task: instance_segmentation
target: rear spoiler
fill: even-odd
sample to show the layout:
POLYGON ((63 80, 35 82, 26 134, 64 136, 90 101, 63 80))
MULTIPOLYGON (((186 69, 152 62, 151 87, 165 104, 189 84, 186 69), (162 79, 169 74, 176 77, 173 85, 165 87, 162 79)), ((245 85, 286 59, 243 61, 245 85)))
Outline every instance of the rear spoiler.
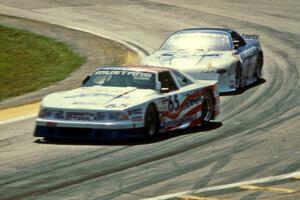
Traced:
POLYGON ((256 39, 256 41, 259 37, 259 35, 254 34, 250 34, 242 33, 240 34, 243 38, 250 39, 256 39))

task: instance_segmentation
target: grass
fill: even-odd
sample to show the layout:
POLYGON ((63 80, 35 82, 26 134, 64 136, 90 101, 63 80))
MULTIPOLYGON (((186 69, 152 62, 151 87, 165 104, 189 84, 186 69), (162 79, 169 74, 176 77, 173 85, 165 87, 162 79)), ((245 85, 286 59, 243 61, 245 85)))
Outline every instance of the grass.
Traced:
POLYGON ((50 85, 67 77, 70 73, 76 69, 84 62, 84 58, 83 58, 66 45, 53 39, 42 36, 29 32, 11 28, 0 25, 0 101, 12 97, 18 96, 22 94, 35 91, 39 89, 50 85))

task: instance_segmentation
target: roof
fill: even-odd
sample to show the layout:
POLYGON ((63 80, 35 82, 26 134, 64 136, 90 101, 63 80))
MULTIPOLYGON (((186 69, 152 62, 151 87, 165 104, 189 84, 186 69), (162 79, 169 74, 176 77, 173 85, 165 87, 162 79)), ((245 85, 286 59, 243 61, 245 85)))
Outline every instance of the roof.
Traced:
POLYGON ((115 70, 125 70, 136 71, 151 72, 155 73, 160 72, 174 70, 166 67, 160 67, 144 65, 129 65, 127 66, 100 66, 97 70, 97 71, 103 69, 109 69, 114 70, 115 67, 115 70))
POLYGON ((224 28, 190 28, 188 29, 184 29, 176 32, 175 34, 180 33, 194 32, 198 32, 213 33, 224 33, 224 32, 228 34, 229 34, 233 31, 232 29, 224 28))

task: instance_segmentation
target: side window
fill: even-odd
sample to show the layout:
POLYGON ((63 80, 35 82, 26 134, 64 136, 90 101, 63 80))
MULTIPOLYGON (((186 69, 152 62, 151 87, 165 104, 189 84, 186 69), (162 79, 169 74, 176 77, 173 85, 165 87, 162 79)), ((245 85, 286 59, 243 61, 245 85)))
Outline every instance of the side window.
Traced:
POLYGON ((159 76, 158 78, 161 83, 161 88, 167 88, 170 90, 168 91, 173 91, 178 89, 178 88, 171 75, 170 72, 166 71, 165 72, 161 72, 160 71, 159 76))
POLYGON ((231 36, 233 41, 234 47, 234 49, 238 49, 238 48, 243 46, 247 44, 246 43, 244 39, 237 33, 233 31, 232 33, 231 31, 231 36))
POLYGON ((180 86, 182 87, 192 84, 192 81, 190 80, 186 77, 180 73, 176 71, 173 71, 173 73, 180 86))

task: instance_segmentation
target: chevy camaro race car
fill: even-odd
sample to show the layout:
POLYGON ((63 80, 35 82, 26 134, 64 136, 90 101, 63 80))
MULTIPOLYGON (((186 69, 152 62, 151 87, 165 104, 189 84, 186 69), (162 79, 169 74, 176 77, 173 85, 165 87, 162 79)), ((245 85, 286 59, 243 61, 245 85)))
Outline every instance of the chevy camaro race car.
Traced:
POLYGON ((262 76, 263 54, 257 35, 248 35, 244 34, 240 35, 236 32, 230 29, 204 28, 195 28, 182 30, 171 35, 163 44, 160 49, 156 51, 151 55, 142 59, 141 64, 144 65, 171 67, 184 72, 190 75, 195 79, 202 80, 214 79, 219 81, 218 82, 220 92, 227 92, 237 90, 258 80, 262 76))
POLYGON ((197 81, 173 69, 142 66, 129 66, 125 67, 102 67, 92 74, 87 77, 80 88, 69 91, 55 93, 48 95, 42 100, 40 112, 36 121, 36 125, 34 136, 48 138, 81 138, 94 139, 101 138, 103 134, 122 133, 129 131, 139 132, 149 136, 155 135, 156 133, 196 126, 215 118, 219 113, 219 94, 216 81, 197 81))

